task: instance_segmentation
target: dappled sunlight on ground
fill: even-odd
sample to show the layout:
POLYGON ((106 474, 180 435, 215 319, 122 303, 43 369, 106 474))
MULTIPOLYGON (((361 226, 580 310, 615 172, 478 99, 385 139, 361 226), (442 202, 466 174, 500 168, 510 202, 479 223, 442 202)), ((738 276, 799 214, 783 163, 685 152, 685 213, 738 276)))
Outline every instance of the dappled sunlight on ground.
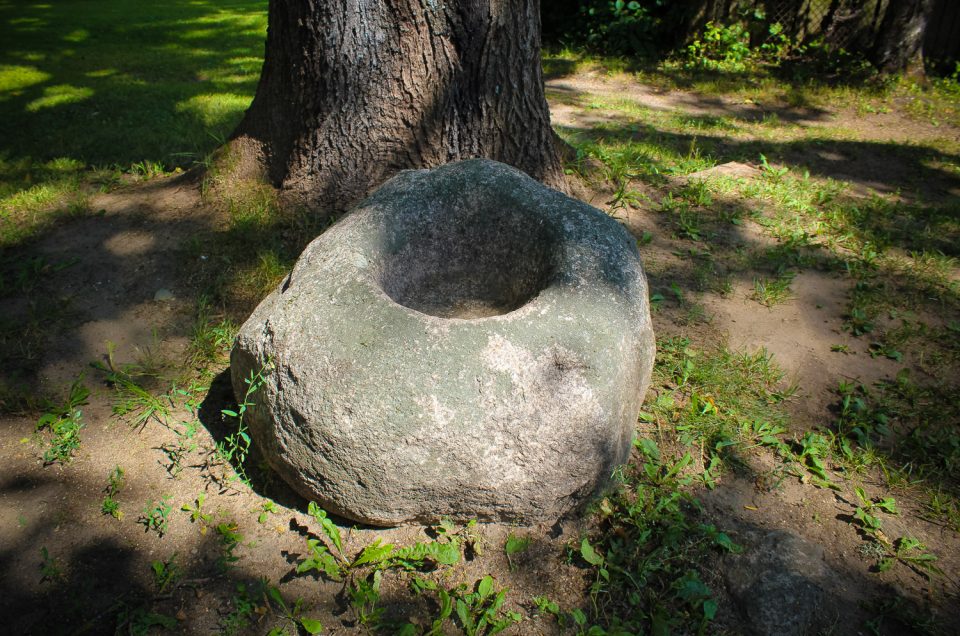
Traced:
MULTIPOLYGON (((619 473, 624 483, 586 515, 549 527, 478 526, 478 544, 460 524, 462 558, 451 567, 384 568, 376 605, 390 621, 413 621, 425 632, 443 610, 439 591, 410 587, 418 577, 464 599, 490 574, 506 593, 504 607, 524 618, 506 634, 561 633, 619 618, 645 628, 744 634, 751 626, 726 576, 733 571, 739 543, 752 550, 776 529, 820 548, 823 563, 794 577, 797 586, 816 582, 827 631, 856 635, 881 624, 890 633, 924 633, 926 619, 955 634, 960 564, 960 386, 960 138, 947 110, 920 110, 899 91, 884 96, 855 87, 750 86, 750 77, 711 78, 712 90, 688 77, 625 67, 610 75, 572 59, 547 60, 554 126, 574 148, 567 168, 581 198, 613 215, 634 235, 647 270, 659 354, 632 461, 619 473), (898 514, 876 507, 895 497, 898 514)), ((21 634, 66 621, 95 633, 165 625, 200 632, 261 633, 286 621, 268 586, 334 631, 360 631, 368 609, 354 585, 381 579, 361 566, 340 583, 316 572, 298 572, 316 542, 333 545, 303 501, 254 455, 237 461, 237 424, 221 411, 235 409, 226 356, 236 329, 258 301, 284 278, 303 246, 326 227, 280 207, 272 188, 215 192, 215 175, 170 172, 200 165, 229 133, 254 94, 265 27, 265 2, 183 0, 157 5, 107 1, 94 12, 77 0, 46 4, 0 1, 0 341, 0 519, 0 607, 5 627, 21 634), (42 413, 72 417, 76 407, 84 424, 71 462, 44 466, 41 455, 63 439, 36 426, 42 413), (102 512, 108 476, 121 465, 126 484, 115 493, 123 518, 102 512), (74 380, 92 389, 86 404, 58 410, 74 380), (151 514, 169 517, 164 536, 147 522, 151 514), (178 575, 163 583, 166 563, 178 564, 178 575)), ((403 545, 438 540, 447 529, 412 527, 382 530, 336 521, 351 560, 378 540, 403 545)), ((462 619, 451 613, 441 628, 459 631, 462 619)))

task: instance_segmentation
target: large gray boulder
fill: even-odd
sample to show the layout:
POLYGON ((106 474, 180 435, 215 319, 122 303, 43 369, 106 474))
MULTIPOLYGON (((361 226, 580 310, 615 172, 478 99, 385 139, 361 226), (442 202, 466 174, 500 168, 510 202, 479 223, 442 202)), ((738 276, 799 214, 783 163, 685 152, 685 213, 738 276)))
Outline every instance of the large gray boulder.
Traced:
POLYGON ((488 160, 471 160, 431 170, 402 172, 307 247, 288 278, 261 303, 241 329, 231 355, 232 381, 239 400, 246 394, 245 377, 266 367, 266 378, 246 419, 255 442, 271 466, 298 492, 338 515, 376 525, 435 521, 442 517, 531 522, 552 521, 581 505, 606 485, 614 469, 628 458, 638 412, 649 382, 654 353, 646 284, 635 242, 617 222, 595 209, 544 186, 511 167, 488 160))

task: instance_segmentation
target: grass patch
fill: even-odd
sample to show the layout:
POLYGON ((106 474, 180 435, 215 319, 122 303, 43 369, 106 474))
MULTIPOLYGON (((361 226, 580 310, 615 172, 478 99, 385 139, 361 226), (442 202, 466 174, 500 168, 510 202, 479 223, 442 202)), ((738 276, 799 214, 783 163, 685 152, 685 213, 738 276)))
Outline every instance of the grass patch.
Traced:
POLYGON ((60 218, 86 212, 89 192, 116 183, 123 172, 149 177, 199 162, 233 129, 252 98, 259 72, 266 27, 266 3, 258 0, 218 0, 215 4, 180 0, 162 5, 106 0, 93 11, 81 0, 69 0, 52 4, 0 3, 0 22, 4 23, 4 46, 0 54, 0 117, 6 124, 0 159, 0 246, 7 247, 25 242, 60 218))
POLYGON ((88 403, 89 391, 80 378, 76 380, 70 387, 67 398, 60 405, 49 403, 46 411, 39 419, 35 427, 40 442, 45 448, 42 456, 45 464, 59 463, 64 464, 69 463, 81 444, 80 431, 85 427, 81 408, 88 403), (44 432, 49 433, 44 437, 44 432))
MULTIPOLYGON (((659 341, 654 383, 670 388, 648 406, 651 415, 640 418, 656 424, 659 431, 668 426, 677 432, 679 443, 686 446, 695 445, 701 448, 700 464, 707 468, 731 456, 725 450, 738 445, 751 446, 763 438, 785 432, 788 419, 779 405, 794 393, 795 387, 783 384, 783 373, 774 365, 769 354, 761 349, 754 353, 734 352, 721 345, 713 351, 704 351, 692 346, 687 338, 673 338, 659 341)), ((704 473, 704 481, 710 481, 710 474, 704 473)))
MULTIPOLYGON (((882 463, 883 471, 897 480, 927 483, 936 493, 951 493, 953 497, 960 496, 960 485, 953 477, 960 466, 960 429, 955 424, 960 421, 960 411, 949 387, 941 385, 919 384, 905 368, 891 381, 881 382, 873 387, 845 384, 839 387, 840 402, 836 430, 839 437, 839 455, 848 459, 856 459, 858 465, 868 465, 873 462, 882 463)), ((949 505, 943 504, 941 511, 949 511, 949 505)))
POLYGON ((192 331, 192 335, 190 343, 191 351, 191 360, 194 365, 203 368, 211 364, 224 362, 239 326, 225 316, 214 314, 209 302, 206 297, 201 296, 197 304, 197 314, 192 331))
POLYGON ((643 412, 633 460, 619 474, 621 486, 597 506, 597 528, 571 550, 596 573, 590 589, 595 609, 587 615, 579 610, 564 611, 548 599, 538 599, 538 607, 564 625, 585 628, 593 624, 612 633, 655 633, 665 628, 706 633, 718 609, 711 586, 717 580, 705 567, 720 555, 741 551, 729 536, 702 518, 695 494, 696 487, 715 487, 725 467, 741 467, 744 456, 759 446, 781 447, 788 419, 782 405, 792 391, 766 352, 734 352, 723 346, 708 351, 693 346, 687 338, 660 339, 653 383, 658 396, 643 412))
POLYGON ((669 136, 648 135, 638 127, 625 128, 620 125, 611 123, 597 125, 586 131, 561 128, 557 132, 569 143, 577 149, 577 160, 568 169, 589 178, 583 161, 590 157, 604 165, 604 177, 618 188, 626 188, 631 180, 636 179, 655 185, 664 185, 667 176, 684 175, 714 166, 717 160, 694 138, 687 140, 673 139, 669 136))
POLYGON ((208 306, 222 308, 224 312, 223 326, 245 315, 250 308, 276 287, 292 268, 298 256, 310 241, 323 232, 333 220, 318 221, 313 217, 298 210, 281 207, 272 187, 260 184, 245 184, 231 191, 215 185, 208 193, 209 200, 221 210, 223 225, 207 233, 199 234, 185 247, 191 263, 191 271, 208 306))
POLYGON ((0 112, 10 129, 4 145, 14 157, 55 158, 37 153, 39 149, 91 165, 128 165, 148 159, 168 166, 187 165, 217 145, 212 138, 228 134, 250 100, 259 72, 259 61, 250 54, 262 50, 266 23, 266 3, 246 0, 220 0, 214 4, 178 0, 165 5, 135 4, 109 0, 92 12, 84 2, 69 0, 51 5, 0 4, 0 19, 7 23, 4 50, 0 62, 0 112))
POLYGON ((854 336, 870 338, 871 354, 902 361, 907 354, 941 384, 950 385, 960 359, 955 316, 960 315, 960 281, 955 253, 960 237, 956 204, 952 200, 926 204, 904 202, 899 196, 874 194, 865 197, 852 193, 843 182, 814 177, 807 173, 765 164, 758 179, 714 178, 705 183, 718 198, 737 197, 751 218, 778 244, 755 254, 748 267, 763 272, 754 279, 753 298, 771 307, 789 298, 790 284, 797 272, 813 267, 846 273, 852 284, 844 328, 854 336))
POLYGON ((960 125, 960 109, 957 98, 960 88, 957 77, 934 78, 924 83, 909 78, 877 77, 852 59, 843 59, 841 55, 832 60, 811 58, 806 63, 777 65, 749 60, 738 68, 727 66, 709 68, 679 57, 661 60, 647 60, 598 56, 568 48, 548 48, 543 55, 544 74, 547 80, 588 73, 623 80, 633 80, 664 91, 675 90, 691 91, 707 97, 722 97, 733 102, 754 104, 767 108, 782 108, 812 111, 833 109, 838 104, 850 104, 860 116, 882 115, 894 111, 906 112, 915 119, 924 123, 960 125))
POLYGON ((772 307, 785 302, 792 297, 790 285, 797 274, 790 271, 783 271, 774 278, 768 278, 762 277, 754 280, 754 291, 751 298, 768 307, 772 307))

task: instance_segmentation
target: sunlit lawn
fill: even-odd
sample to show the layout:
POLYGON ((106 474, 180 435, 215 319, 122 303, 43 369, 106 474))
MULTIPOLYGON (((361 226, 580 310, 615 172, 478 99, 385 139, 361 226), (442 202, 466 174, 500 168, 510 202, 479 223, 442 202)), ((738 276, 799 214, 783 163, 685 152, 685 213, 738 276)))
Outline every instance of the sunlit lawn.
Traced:
POLYGON ((57 203, 69 205, 81 184, 93 178, 110 178, 101 171, 146 171, 188 167, 201 160, 230 133, 252 98, 261 65, 266 25, 266 2, 259 0, 176 0, 160 3, 101 0, 94 2, 71 0, 43 3, 0 0, 0 166, 0 213, 3 225, 0 242, 8 245, 24 235, 9 226, 23 214, 57 203))

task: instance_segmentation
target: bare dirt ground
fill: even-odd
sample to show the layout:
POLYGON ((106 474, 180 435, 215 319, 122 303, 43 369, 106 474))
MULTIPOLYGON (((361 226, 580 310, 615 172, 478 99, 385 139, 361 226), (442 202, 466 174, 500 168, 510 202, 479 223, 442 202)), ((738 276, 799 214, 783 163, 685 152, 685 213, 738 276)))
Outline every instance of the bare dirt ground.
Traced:
MULTIPOLYGON (((116 364, 151 358, 179 362, 186 357, 195 317, 197 275, 212 265, 200 250, 186 248, 192 239, 215 231, 223 216, 201 199, 198 181, 187 175, 126 185, 92 200, 93 215, 65 222, 30 249, 50 262, 72 264, 45 276, 28 298, 3 298, 3 312, 9 320, 26 319, 28 305, 42 297, 57 304, 55 337, 44 341, 34 381, 37 393, 57 397, 82 372, 92 392, 83 412, 82 444, 72 463, 43 466, 34 435, 37 411, 2 416, 0 431, 0 631, 12 634, 72 633, 132 633, 136 617, 156 611, 176 618, 175 633, 206 634, 222 630, 243 606, 243 593, 262 577, 282 583, 285 598, 303 597, 310 616, 321 619, 328 634, 364 631, 347 607, 341 584, 294 573, 312 526, 305 502, 278 483, 258 483, 253 490, 229 478, 230 468, 214 461, 212 447, 227 434, 219 410, 232 400, 223 364, 192 388, 188 379, 182 386, 198 404, 197 446, 174 475, 165 448, 177 442, 176 426, 194 416, 181 406, 170 412, 167 427, 154 419, 137 428, 112 411, 114 392, 90 363, 102 361, 113 346, 116 364), (100 511, 109 472, 118 464, 125 470, 125 485, 117 497, 125 516, 118 520, 100 511), (169 496, 169 525, 162 537, 136 522, 142 508, 169 496), (183 577, 169 589, 157 590, 151 564, 175 556, 183 577), (193 505, 202 493, 210 520, 193 520, 180 506, 193 505), (243 536, 228 551, 221 523, 243 536), (265 496, 275 500, 278 508, 259 521, 265 496), (237 560, 224 564, 225 550, 237 560)), ((928 602, 951 629, 960 634, 960 535, 950 528, 922 519, 909 487, 896 494, 903 513, 889 521, 888 533, 921 536, 946 575, 930 580, 907 567, 876 574, 858 552, 863 540, 848 522, 857 505, 849 492, 818 489, 789 477, 773 485, 760 478, 773 460, 760 451, 749 461, 755 470, 725 474, 717 488, 699 493, 708 519, 747 544, 756 533, 779 529, 822 547, 825 570, 811 562, 810 579, 827 591, 819 610, 830 634, 859 634, 872 614, 863 604, 893 589, 919 608, 928 602)), ((894 376, 901 366, 891 359, 870 357, 866 343, 842 330, 851 281, 826 272, 805 271, 792 282, 792 300, 768 309, 749 299, 751 280, 734 280, 731 294, 697 294, 706 318, 691 321, 686 308, 667 302, 653 315, 657 335, 684 334, 703 346, 722 341, 736 349, 765 347, 799 390, 789 403, 797 434, 829 419, 839 378, 869 383, 894 376), (850 355, 830 351, 838 343, 848 346, 850 355)), ((587 521, 571 520, 553 529, 482 525, 483 553, 435 575, 450 586, 492 574, 499 585, 511 588, 509 605, 532 617, 530 598, 544 594, 567 608, 588 607, 586 571, 569 558, 564 546, 576 543, 587 521), (532 546, 510 568, 501 546, 511 532, 532 538, 532 546)), ((550 83, 550 94, 629 96, 652 109, 760 120, 768 112, 757 106, 592 77, 572 77, 550 83)), ((855 137, 880 141, 959 140, 960 131, 927 125, 892 112, 864 124, 852 109, 784 109, 777 115, 801 127, 845 127, 855 137)), ((650 231, 653 240, 640 249, 651 273, 651 289, 666 289, 674 279, 665 273, 684 266, 683 243, 662 230, 654 211, 642 205, 617 211, 622 221, 638 238, 650 231)), ((829 155, 816 165, 824 172, 847 166, 839 172, 867 187, 895 188, 907 179, 897 161, 878 156, 864 168, 851 156, 829 155)), ((406 581, 386 576, 381 594, 387 614, 428 626, 434 606, 405 592, 406 581)), ((736 598, 726 596, 723 561, 716 562, 710 582, 722 603, 713 632, 746 633, 753 624, 736 598)), ((400 543, 426 539, 426 528, 353 528, 343 524, 349 554, 378 538, 400 543)), ((553 117, 560 125, 585 126, 603 117, 559 99, 553 117)), ((559 629, 552 619, 533 617, 509 630, 518 634, 556 633, 559 629)), ((278 617, 254 612, 244 633, 265 633, 278 617)), ((940 196, 958 196, 956 179, 921 184, 940 196)), ((581 191, 595 206, 604 207, 610 192, 601 184, 581 191)), ((744 241, 766 241, 749 221, 742 229, 744 241)), ((881 633, 912 633, 909 628, 891 622, 881 633)), ((880 476, 867 475, 864 483, 881 491, 880 476)))

